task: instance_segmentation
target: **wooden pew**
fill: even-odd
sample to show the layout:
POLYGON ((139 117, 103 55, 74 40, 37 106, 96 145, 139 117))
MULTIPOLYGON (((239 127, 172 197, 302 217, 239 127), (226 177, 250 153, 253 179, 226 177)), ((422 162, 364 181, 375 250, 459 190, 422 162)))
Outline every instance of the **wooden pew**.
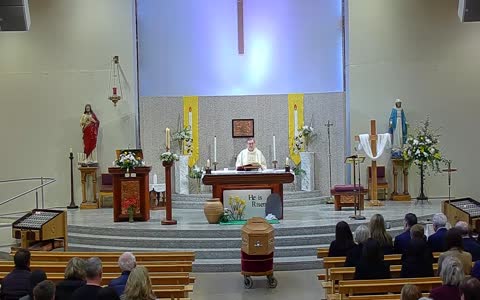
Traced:
MULTIPOLYGON (((399 300, 401 299, 401 295, 399 294, 385 294, 383 295, 363 295, 351 296, 347 298, 350 300, 399 300)), ((430 293, 422 293, 423 298, 424 297, 428 297, 430 293)))
MULTIPOLYGON (((324 257, 323 260, 324 268, 327 269, 335 267, 342 267, 344 266, 346 257, 324 257)), ((386 255, 384 256, 384 260, 388 262, 392 265, 397 265, 401 264, 401 254, 389 254, 391 255, 386 255)), ((436 262, 441 253, 439 252, 435 252, 434 254, 433 252, 434 262, 436 262)))
POLYGON ((156 297, 161 298, 169 298, 167 299, 176 298, 187 298, 189 294, 189 293, 193 292, 193 286, 189 285, 185 286, 181 285, 152 285, 153 292, 155 293, 156 297))
MULTIPOLYGON (((340 268, 330 268, 330 280, 331 284, 330 286, 331 290, 330 293, 332 294, 336 292, 338 287, 338 282, 345 280, 354 280, 355 267, 342 267, 340 268)), ((402 265, 390 265, 391 278, 400 278, 401 270, 402 265)), ((438 264, 434 263, 433 266, 434 273, 436 273, 438 269, 438 264)))
POLYGON ((429 292, 434 288, 442 285, 442 280, 438 277, 427 277, 423 278, 398 278, 392 279, 370 280, 345 280, 339 282, 339 289, 340 299, 349 299, 349 296, 370 294, 389 293, 399 293, 405 284, 414 284, 419 288, 421 292, 429 292))
MULTIPOLYGON (((57 261, 68 262, 72 257, 87 258, 95 256, 100 258, 104 262, 118 262, 118 258, 124 252, 55 252, 35 251, 31 251, 31 262, 40 261, 49 261, 47 262, 57 261)), ((193 262, 195 259, 195 252, 188 251, 186 252, 173 252, 134 252, 137 262, 150 261, 188 261, 193 262)), ((15 253, 11 253, 12 257, 15 253)))
MULTIPOLYGON (((166 261, 162 262, 145 262, 140 264, 146 267, 149 272, 192 272, 192 262, 179 262, 166 261)), ((31 262, 30 268, 33 270, 37 269, 41 269, 47 273, 64 273, 66 264, 65 262, 52 262, 48 263, 38 262, 31 262)), ((117 263, 107 262, 103 264, 103 272, 108 273, 118 273, 120 270, 117 263)), ((9 262, 0 262, 0 272, 10 272, 14 266, 13 262, 7 261, 9 262)))
POLYGON ((321 258, 328 257, 329 248, 317 248, 317 258, 321 258))
MULTIPOLYGON (((149 273, 152 283, 152 285, 188 285, 195 282, 195 277, 190 277, 189 273, 185 272, 173 273, 151 272, 153 273, 149 273)), ((102 284, 107 285, 111 280, 120 276, 120 273, 102 273, 102 284)), ((47 273, 47 278, 52 281, 56 283, 64 280, 64 273, 47 273)), ((0 281, 9 273, 7 272, 0 272, 0 281)))

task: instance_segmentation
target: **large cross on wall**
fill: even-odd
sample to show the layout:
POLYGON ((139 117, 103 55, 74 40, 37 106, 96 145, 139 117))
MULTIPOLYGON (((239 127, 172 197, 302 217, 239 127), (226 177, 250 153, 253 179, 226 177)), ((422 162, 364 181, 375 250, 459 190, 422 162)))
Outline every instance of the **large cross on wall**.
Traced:
POLYGON ((243 0, 236 0, 237 2, 237 33, 238 49, 238 53, 240 54, 244 54, 244 28, 243 7, 243 0))

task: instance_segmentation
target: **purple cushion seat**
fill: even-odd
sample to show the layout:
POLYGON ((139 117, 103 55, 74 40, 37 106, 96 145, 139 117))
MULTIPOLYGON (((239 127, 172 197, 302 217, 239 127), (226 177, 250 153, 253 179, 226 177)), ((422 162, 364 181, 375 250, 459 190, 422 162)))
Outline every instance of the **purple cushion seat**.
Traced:
MULTIPOLYGON (((354 190, 354 185, 350 184, 348 185, 336 185, 331 189, 332 193, 339 192, 353 192, 354 190)), ((357 184, 356 188, 361 190, 362 192, 364 189, 364 187, 360 185, 359 187, 357 184)))

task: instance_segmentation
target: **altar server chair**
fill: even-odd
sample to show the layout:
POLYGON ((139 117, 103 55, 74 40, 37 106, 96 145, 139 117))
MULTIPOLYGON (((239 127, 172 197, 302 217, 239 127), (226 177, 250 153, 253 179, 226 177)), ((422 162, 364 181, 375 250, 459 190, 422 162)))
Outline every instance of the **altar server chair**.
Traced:
POLYGON ((112 207, 113 205, 113 178, 111 174, 107 173, 102 173, 101 176, 101 182, 99 200, 99 206, 100 208, 105 207, 112 207), (104 200, 105 197, 110 197, 111 200, 107 204, 104 200))
MULTIPOLYGON (((386 179, 386 170, 385 166, 377 166, 377 191, 380 190, 384 193, 382 199, 385 200, 387 196, 389 187, 388 183, 386 179)), ((372 190, 371 186, 372 182, 372 173, 371 166, 369 166, 368 169, 368 191, 369 199, 372 199, 372 190)))

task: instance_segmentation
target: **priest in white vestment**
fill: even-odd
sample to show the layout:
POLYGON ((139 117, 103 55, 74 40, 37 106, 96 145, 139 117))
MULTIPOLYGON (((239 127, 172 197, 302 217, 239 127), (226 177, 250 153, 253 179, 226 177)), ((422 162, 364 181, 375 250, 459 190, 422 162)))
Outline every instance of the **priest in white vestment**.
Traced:
POLYGON ((251 164, 256 164, 260 165, 261 169, 266 169, 267 167, 266 160, 263 154, 260 150, 256 148, 256 144, 254 139, 252 138, 251 138, 247 140, 247 148, 241 151, 239 155, 237 157, 236 164, 236 168, 251 164))

